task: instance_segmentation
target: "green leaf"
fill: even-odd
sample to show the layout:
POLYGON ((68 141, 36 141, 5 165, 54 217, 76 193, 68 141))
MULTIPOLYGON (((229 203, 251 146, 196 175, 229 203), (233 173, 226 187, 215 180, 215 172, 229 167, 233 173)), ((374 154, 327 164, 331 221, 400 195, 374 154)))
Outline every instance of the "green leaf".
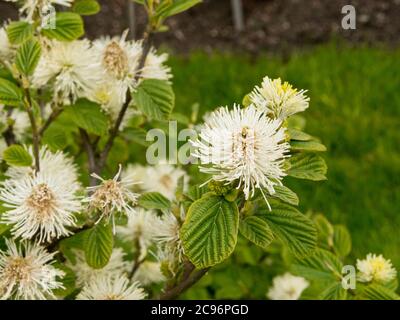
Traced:
POLYGON ((344 289, 341 282, 335 282, 327 287, 321 294, 318 299, 325 300, 346 300, 347 296, 347 290, 344 289))
POLYGON ((53 125, 48 128, 43 136, 43 143, 49 146, 51 150, 55 151, 59 150, 63 150, 68 144, 68 138, 66 132, 62 130, 62 126, 58 125, 56 124, 58 123, 53 123, 53 125))
POLYGON ((31 156, 26 149, 19 145, 12 145, 5 150, 3 154, 3 158, 9 165, 16 166, 28 166, 32 165, 33 160, 31 156))
POLYGON ((400 300, 400 296, 391 290, 381 285, 377 284, 370 284, 363 290, 361 295, 363 299, 370 300, 400 300))
POLYGON ((336 253, 341 257, 346 257, 351 251, 351 237, 346 227, 341 225, 335 225, 334 227, 333 240, 333 247, 336 253))
POLYGON ((163 6, 158 10, 156 11, 156 15, 160 17, 165 18, 178 14, 187 10, 201 2, 203 0, 175 0, 168 6, 163 6))
POLYGON ((107 133, 108 125, 108 119, 106 115, 102 112, 101 107, 97 104, 86 99, 78 99, 74 105, 70 106, 69 110, 68 110, 71 114, 73 120, 77 126, 89 132, 100 136, 107 133))
POLYGON ((122 133, 124 137, 128 140, 146 147, 150 145, 149 141, 146 141, 146 134, 147 134, 146 130, 145 130, 141 128, 133 128, 129 127, 131 128, 125 128, 122 133))
POLYGON ((302 179, 306 179, 315 181, 326 180, 327 166, 323 158, 315 154, 297 154, 292 156, 289 160, 289 164, 288 175, 297 178, 302 179))
POLYGON ((87 264, 93 268, 97 269, 101 269, 108 263, 112 253, 113 247, 113 236, 112 227, 110 223, 107 224, 99 223, 89 230, 86 236, 85 249, 85 256, 87 264))
POLYGON ((326 147, 324 145, 317 141, 313 140, 309 141, 290 141, 291 151, 296 151, 315 152, 322 152, 326 151, 326 147))
POLYGON ((152 209, 167 210, 171 207, 171 203, 166 197, 161 194, 157 192, 151 192, 143 194, 139 197, 138 203, 139 205, 146 209, 152 209))
POLYGON ((317 231, 315 226, 311 220, 301 213, 295 208, 287 204, 271 202, 272 210, 264 209, 259 209, 256 216, 266 221, 274 233, 289 249, 296 257, 304 257, 310 255, 314 250, 316 246, 317 236, 317 231))
POLYGON ((41 46, 37 39, 31 38, 23 43, 17 50, 16 60, 16 64, 17 68, 20 72, 26 76, 32 75, 39 61, 41 53, 41 46))
POLYGON ((239 228, 242 235, 250 241, 262 248, 266 249, 270 244, 274 238, 272 231, 268 224, 262 219, 256 216, 250 216, 240 221, 239 228))
POLYGON ((1 103, 5 105, 15 106, 19 106, 23 101, 23 95, 22 90, 13 83, 13 82, 3 79, 0 78, 0 103, 1 103))
POLYGON ((84 35, 84 28, 83 21, 80 15, 76 13, 68 12, 58 12, 56 15, 55 28, 43 29, 42 33, 49 38, 55 39, 61 41, 71 41, 79 38, 84 35))
POLYGON ((13 44, 19 44, 23 42, 32 37, 34 32, 34 28, 33 25, 27 22, 23 21, 13 21, 8 25, 7 29, 7 33, 9 41, 13 44))
POLYGON ((299 203, 299 199, 295 192, 294 192, 285 186, 279 186, 279 185, 274 187, 275 191, 275 195, 274 193, 272 196, 281 200, 289 204, 297 206, 299 203))
POLYGON ((161 120, 168 119, 174 107, 175 101, 175 96, 171 85, 166 81, 159 80, 155 79, 146 79, 141 82, 136 91, 132 93, 134 102, 139 109, 147 116, 152 119, 161 120))
POLYGON ((298 259, 291 267, 294 273, 296 273, 306 278, 311 280, 322 281, 332 281, 336 282, 341 281, 342 271, 343 266, 339 259, 334 255, 330 252, 322 249, 317 249, 312 255, 304 259, 300 260, 298 259))
POLYGON ((239 214, 237 206, 234 202, 228 202, 222 197, 209 194, 203 197, 192 204, 188 210, 186 219, 181 229, 181 237, 186 256, 198 268, 206 268, 217 264, 228 258, 235 248, 237 240, 239 220, 239 214))
POLYGON ((315 138, 312 137, 312 136, 299 130, 291 128, 288 128, 289 135, 291 140, 304 141, 309 141, 315 138))
POLYGON ((186 195, 188 197, 193 201, 195 201, 201 198, 204 194, 208 192, 208 189, 206 185, 202 186, 198 185, 193 185, 195 186, 190 186, 188 191, 186 195))
POLYGON ((75 0, 75 1, 72 7, 72 11, 81 15, 93 15, 97 14, 100 10, 100 5, 97 1, 93 0, 75 0))

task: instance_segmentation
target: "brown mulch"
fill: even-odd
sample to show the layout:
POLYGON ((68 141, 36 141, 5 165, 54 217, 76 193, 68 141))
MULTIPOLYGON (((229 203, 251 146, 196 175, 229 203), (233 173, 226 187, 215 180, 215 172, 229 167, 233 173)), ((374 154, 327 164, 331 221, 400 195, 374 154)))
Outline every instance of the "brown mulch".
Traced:
MULTIPOLYGON (((218 50, 230 50, 252 52, 269 51, 274 52, 323 43, 333 38, 344 39, 351 43, 384 44, 397 47, 400 43, 400 0, 243 0, 245 19, 245 30, 239 33, 234 31, 229 0, 204 0, 203 3, 185 13, 169 19, 167 23, 171 30, 157 36, 157 42, 167 43, 169 47, 179 52, 184 53, 199 49, 207 51, 218 50), (341 25, 341 8, 347 4, 353 4, 357 11, 357 30, 342 30, 341 25)), ((85 17, 88 37, 93 37, 105 34, 115 35, 123 32, 128 26, 127 0, 100 0, 102 7, 101 13, 95 16, 85 17)), ((16 17, 15 9, 8 3, 0 2, 0 20, 16 17)), ((145 20, 143 11, 136 5, 137 35, 141 33, 145 20)))

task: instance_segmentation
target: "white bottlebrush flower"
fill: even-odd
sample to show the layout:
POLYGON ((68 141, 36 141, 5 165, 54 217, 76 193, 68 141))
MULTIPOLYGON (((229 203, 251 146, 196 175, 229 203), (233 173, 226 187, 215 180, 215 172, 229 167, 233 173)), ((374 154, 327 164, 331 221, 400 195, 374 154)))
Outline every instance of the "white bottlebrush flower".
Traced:
POLYGON ((165 278, 162 273, 160 267, 161 269, 161 264, 158 262, 148 261, 144 261, 139 267, 135 273, 133 279, 134 281, 138 281, 140 283, 144 286, 146 286, 150 285, 154 283, 159 283, 165 281, 165 278))
POLYGON ((269 77, 265 77, 260 87, 256 87, 249 97, 251 102, 260 110, 264 112, 271 117, 283 120, 296 113, 301 112, 308 108, 310 99, 305 95, 306 91, 302 90, 299 91, 287 82, 282 83, 281 79, 270 79, 269 77))
MULTIPOLYGON (((74 0, 24 0, 20 9, 19 10, 26 20, 31 21, 29 22, 33 21, 35 15, 37 15, 41 17, 47 13, 47 8, 52 5, 60 5, 68 7, 70 7, 73 1, 74 0)), ((18 2, 18 0, 7 0, 5 1, 12 2, 18 2)))
POLYGON ((112 252, 109 262, 103 268, 99 269, 95 269, 91 267, 87 264, 84 252, 80 250, 74 250, 75 261, 67 260, 66 265, 68 267, 75 273, 76 277, 76 283, 78 287, 82 287, 85 284, 89 282, 94 280, 99 277, 112 274, 112 275, 119 276, 124 274, 128 271, 129 267, 129 263, 123 259, 125 255, 122 249, 118 248, 114 248, 112 252))
POLYGON ((73 185, 68 184, 69 178, 64 171, 60 172, 55 171, 53 172, 40 172, 33 176, 27 175, 19 180, 9 179, 3 182, 0 194, 0 199, 4 202, 3 206, 9 211, 4 212, 2 216, 2 222, 8 224, 13 224, 12 231, 14 236, 26 239, 30 239, 34 237, 38 237, 39 242, 49 242, 54 238, 58 238, 70 234, 67 228, 75 226, 75 218, 74 213, 79 212, 81 207, 80 202, 75 195, 76 189, 73 185))
POLYGON ((123 104, 126 100, 126 93, 128 88, 133 89, 136 85, 136 81, 135 79, 142 50, 141 42, 129 41, 126 40, 127 32, 126 32, 120 37, 107 37, 97 40, 93 43, 93 51, 96 58, 99 61, 104 74, 103 81, 98 84, 98 86, 103 87, 109 83, 114 83, 110 87, 110 93, 114 85, 117 90, 114 89, 114 94, 118 94, 118 96, 113 98, 115 103, 117 102, 123 104))
POLYGON ((264 113, 251 106, 244 109, 234 106, 233 111, 227 108, 220 108, 212 113, 201 131, 198 139, 190 142, 196 149, 192 155, 199 159, 201 164, 208 165, 200 167, 201 172, 212 174, 214 180, 229 183, 238 181, 238 188, 243 188, 246 199, 254 195, 255 189, 260 189, 262 193, 264 188, 271 194, 275 193, 274 186, 281 185, 282 178, 286 175, 282 167, 289 150, 289 144, 285 142, 285 128, 281 126, 281 121, 268 118, 264 113))
POLYGON ((15 53, 15 48, 10 44, 7 33, 5 27, 1 27, 0 30, 0 60, 1 60, 5 62, 9 62, 13 57, 15 53))
POLYGON ((172 200, 175 198, 175 194, 179 179, 183 176, 186 184, 189 179, 184 170, 180 169, 168 164, 160 164, 146 167, 145 177, 140 185, 143 191, 148 192, 158 192, 160 193, 170 200, 172 200))
POLYGON ((359 281, 364 282, 376 281, 385 283, 390 281, 396 278, 397 274, 396 270, 389 259, 385 259, 382 255, 378 255, 369 253, 364 260, 357 260, 357 269, 359 270, 358 277, 359 281))
POLYGON ((122 167, 119 165, 119 170, 113 179, 106 180, 96 174, 91 175, 101 181, 99 185, 87 188, 90 195, 83 201, 89 203, 90 210, 98 210, 101 214, 100 220, 104 217, 114 219, 114 213, 123 213, 128 215, 128 216, 134 212, 133 207, 136 203, 139 195, 131 191, 129 187, 136 183, 131 180, 126 178, 120 179, 122 167))
POLYGON ((168 55, 164 53, 164 54, 157 55, 156 51, 153 47, 149 52, 145 62, 145 64, 141 72, 141 78, 147 79, 170 80, 172 77, 171 72, 171 68, 165 65, 165 63, 168 59, 168 55))
MULTIPOLYGON (((55 173, 59 176, 63 177, 63 183, 69 185, 70 189, 75 192, 79 190, 81 186, 78 180, 78 171, 76 166, 71 158, 61 151, 51 152, 46 146, 42 146, 39 152, 40 166, 40 170, 42 174, 53 175, 51 174, 55 173)), ((35 175, 33 167, 20 167, 10 166, 5 173, 5 176, 9 178, 13 181, 16 181, 28 175, 33 177, 35 175)), ((33 149, 31 146, 26 149, 31 156, 33 160, 34 157, 33 153, 33 149)))
POLYGON ((146 257, 147 249, 155 242, 155 238, 158 231, 158 227, 161 222, 160 218, 152 211, 149 211, 142 208, 138 208, 137 210, 128 216, 128 223, 124 226, 116 226, 116 233, 120 236, 122 240, 127 241, 133 242, 138 241, 141 251, 141 258, 146 257))
POLYGON ((63 288, 62 283, 57 280, 57 277, 64 277, 64 272, 57 269, 52 265, 54 253, 48 253, 45 248, 39 245, 22 242, 17 246, 12 240, 6 240, 7 249, 4 251, 0 250, 0 299, 36 300, 39 299, 43 300, 51 298, 55 298, 52 292, 55 289, 63 288))
POLYGON ((124 276, 115 277, 111 276, 101 276, 86 284, 78 295, 76 300, 142 300, 146 298, 146 294, 138 282, 130 283, 128 278, 124 276))
POLYGON ((267 297, 272 300, 298 300, 305 289, 309 286, 309 282, 302 277, 295 276, 289 273, 285 273, 284 275, 278 276, 273 279, 273 285, 268 292, 267 297))
POLYGON ((99 63, 94 57, 90 42, 87 40, 78 40, 70 42, 62 42, 53 40, 47 43, 47 48, 43 50, 39 63, 34 73, 32 82, 35 87, 39 88, 50 85, 54 90, 54 99, 61 99, 61 102, 68 103, 75 101, 78 97, 88 97, 94 85, 104 77, 99 63))
POLYGON ((175 194, 179 179, 183 176, 185 185, 189 182, 189 177, 184 170, 165 163, 161 163, 154 166, 144 166, 136 164, 129 164, 121 176, 140 182, 136 187, 139 190, 146 192, 159 192, 171 201, 175 198, 175 194))

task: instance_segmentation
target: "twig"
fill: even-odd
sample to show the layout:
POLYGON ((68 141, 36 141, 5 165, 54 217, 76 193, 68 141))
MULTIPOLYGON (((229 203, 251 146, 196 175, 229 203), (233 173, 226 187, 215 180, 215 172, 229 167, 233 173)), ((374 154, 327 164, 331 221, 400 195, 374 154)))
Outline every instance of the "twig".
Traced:
POLYGON ((143 263, 145 260, 145 258, 139 260, 139 258, 138 256, 135 260, 131 270, 128 277, 129 277, 130 281, 132 279, 136 272, 143 263))
POLYGON ((32 132, 33 146, 33 150, 35 161, 35 171, 38 172, 40 171, 39 148, 39 146, 40 140, 39 135, 35 118, 32 108, 32 101, 30 93, 29 88, 24 88, 24 92, 26 97, 26 110, 28 114, 31 126, 32 132))
POLYGON ((45 132, 53 121, 57 119, 60 114, 62 113, 63 109, 63 108, 58 107, 54 109, 43 125, 39 131, 40 139, 44 134, 45 132))
POLYGON ((185 277, 185 275, 182 279, 177 285, 171 288, 166 290, 163 294, 160 295, 160 299, 163 300, 169 300, 177 298, 178 296, 191 287, 196 283, 208 272, 209 268, 205 268, 194 272, 185 277))
MULTIPOLYGON (((114 126, 110 131, 109 137, 103 150, 100 154, 94 173, 100 174, 106 162, 109 153, 113 145, 115 139, 119 131, 122 122, 132 99, 132 97, 129 88, 126 97, 126 101, 122 107, 119 113, 116 121, 114 126)), ((140 60, 138 66, 136 70, 136 75, 134 81, 136 82, 140 79, 142 70, 145 64, 146 59, 149 52, 151 48, 152 31, 150 30, 145 32, 143 40, 143 49, 140 60)))
MULTIPOLYGON (((95 172, 96 164, 96 158, 93 146, 90 141, 90 137, 86 131, 80 128, 79 131, 82 139, 83 145, 88 157, 89 172, 91 173, 95 172)), ((90 180, 90 185, 95 182, 95 178, 91 177, 90 180)))

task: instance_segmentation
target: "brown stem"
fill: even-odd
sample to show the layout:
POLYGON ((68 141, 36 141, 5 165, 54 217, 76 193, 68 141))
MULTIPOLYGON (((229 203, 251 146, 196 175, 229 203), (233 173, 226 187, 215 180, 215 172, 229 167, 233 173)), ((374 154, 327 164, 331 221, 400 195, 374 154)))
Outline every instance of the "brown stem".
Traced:
MULTIPOLYGON (((13 131, 13 124, 9 125, 7 129, 3 132, 3 136, 6 142, 7 146, 9 146, 13 144, 16 144, 16 139, 15 135, 13 131)), ((12 114, 13 109, 12 108, 7 111, 7 117, 10 117, 12 114)))
POLYGON ((59 107, 58 107, 54 109, 48 118, 39 131, 40 138, 41 137, 43 136, 45 132, 53 121, 57 119, 60 114, 62 113, 63 109, 59 107))
MULTIPOLYGON (((122 107, 119 113, 116 121, 112 129, 110 130, 109 137, 103 150, 100 154, 94 173, 100 174, 105 164, 110 151, 113 145, 114 141, 118 134, 121 125, 127 110, 131 102, 132 98, 129 88, 126 95, 126 101, 122 107)), ((136 69, 136 74, 134 82, 137 82, 141 77, 141 72, 145 64, 147 56, 150 51, 151 47, 151 43, 152 33, 150 29, 149 31, 145 32, 143 40, 143 49, 139 63, 136 69)))
MULTIPOLYGON (((92 173, 95 171, 96 165, 96 159, 94 150, 92 145, 90 141, 90 137, 86 131, 80 128, 79 131, 82 139, 83 145, 84 148, 87 154, 88 158, 89 172, 92 173)), ((92 186, 92 181, 95 178, 91 177, 91 184, 92 186)))
POLYGON ((160 295, 160 299, 163 300, 169 300, 177 298, 178 296, 191 287, 196 283, 208 272, 209 268, 204 268, 206 269, 197 270, 185 277, 185 275, 182 279, 177 285, 171 288, 166 290, 163 294, 160 295))
POLYGON ((38 172, 40 171, 39 149, 39 145, 40 141, 38 130, 32 106, 32 101, 30 93, 29 88, 25 88, 24 91, 26 99, 26 111, 27 111, 31 126, 32 132, 33 146, 33 150, 35 161, 35 171, 38 172))

